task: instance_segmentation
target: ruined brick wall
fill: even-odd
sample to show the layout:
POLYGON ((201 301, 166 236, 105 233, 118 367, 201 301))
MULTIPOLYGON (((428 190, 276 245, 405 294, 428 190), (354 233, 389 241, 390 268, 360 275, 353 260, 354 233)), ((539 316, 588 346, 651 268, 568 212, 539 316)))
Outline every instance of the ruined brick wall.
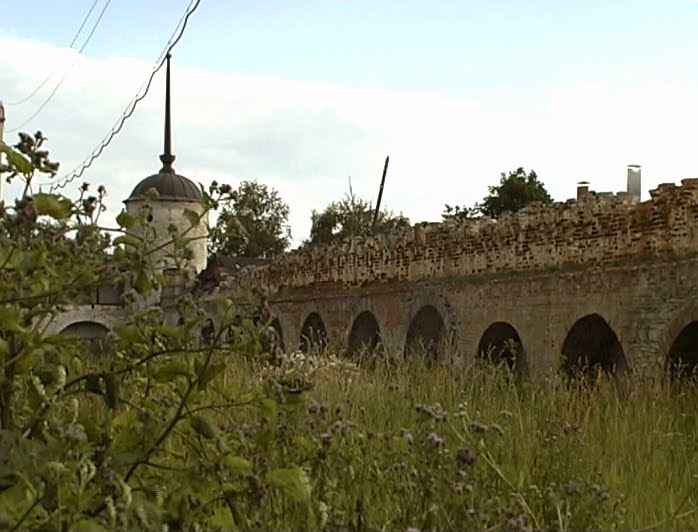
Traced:
POLYGON ((665 184, 651 192, 651 200, 636 204, 628 194, 622 193, 610 198, 591 197, 584 200, 551 205, 534 204, 513 215, 506 215, 497 220, 482 219, 456 223, 419 224, 400 232, 366 238, 353 238, 340 243, 293 252, 271 265, 248 271, 250 281, 256 286, 265 288, 270 296, 303 288, 323 292, 397 281, 417 282, 427 280, 469 277, 492 274, 500 276, 515 272, 539 272, 566 268, 646 262, 692 256, 698 252, 698 179, 685 179, 680 186, 665 184))
MULTIPOLYGON (((438 314, 444 325, 430 331, 449 344, 448 356, 465 362, 477 358, 490 331, 510 328, 522 350, 521 367, 532 376, 542 377, 558 369, 572 348, 578 353, 610 359, 619 353, 625 368, 649 374, 666 365, 674 342, 687 325, 698 321, 698 179, 684 180, 681 186, 660 185, 647 202, 635 203, 626 193, 610 197, 594 197, 552 205, 533 205, 516 214, 493 220, 477 220, 455 224, 420 224, 398 233, 368 238, 355 238, 336 245, 320 246, 289 254, 273 264, 243 271, 240 276, 218 286, 212 297, 229 296, 249 283, 265 292, 287 349, 299 347, 310 317, 321 324, 331 342, 340 350, 351 349, 355 328, 361 316, 370 313, 385 351, 398 356, 407 352, 413 323, 426 327, 419 313, 428 307, 438 314), (612 349, 599 348, 609 329, 614 337, 612 349), (596 323, 593 329, 578 329, 591 320, 596 323)), ((370 341, 375 333, 364 333, 364 339, 370 341)))

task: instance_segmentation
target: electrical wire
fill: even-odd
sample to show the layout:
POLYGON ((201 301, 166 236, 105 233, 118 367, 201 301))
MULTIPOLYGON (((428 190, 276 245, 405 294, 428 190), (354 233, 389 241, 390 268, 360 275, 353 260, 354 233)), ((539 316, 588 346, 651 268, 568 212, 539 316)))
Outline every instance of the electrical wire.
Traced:
MULTIPOLYGON (((30 99, 39 92, 54 75, 57 69, 55 67, 42 82, 30 93, 25 97, 15 102, 4 102, 9 106, 13 106, 20 105, 30 99)), ((84 17, 80 26, 69 45, 68 48, 72 49, 76 41, 83 29, 99 0, 93 0, 93 2, 87 13, 84 17)))
POLYGON ((62 178, 58 182, 48 183, 44 183, 45 186, 50 184, 49 191, 52 192, 64 188, 73 181, 81 177, 84 172, 100 157, 103 152, 123 127, 125 123, 134 113, 138 103, 146 97, 156 74, 164 66, 166 58, 171 52, 181 39, 184 33, 191 15, 196 11, 202 0, 191 0, 184 15, 180 20, 163 51, 160 55, 156 66, 152 71, 148 79, 141 87, 134 98, 121 116, 117 121, 115 125, 105 137, 100 144, 84 162, 68 175, 62 178), (146 91, 139 95, 143 89, 144 86, 146 91))
MULTIPOLYGON (((33 114, 18 126, 8 130, 8 133, 13 133, 23 128, 41 113, 42 111, 55 95, 58 90, 65 80, 68 73, 75 65, 75 59, 65 72, 57 84, 48 96, 33 114)), ((107 8, 110 4, 112 0, 107 0, 84 43, 78 51, 78 55, 81 54, 89 43, 97 28, 107 8)))

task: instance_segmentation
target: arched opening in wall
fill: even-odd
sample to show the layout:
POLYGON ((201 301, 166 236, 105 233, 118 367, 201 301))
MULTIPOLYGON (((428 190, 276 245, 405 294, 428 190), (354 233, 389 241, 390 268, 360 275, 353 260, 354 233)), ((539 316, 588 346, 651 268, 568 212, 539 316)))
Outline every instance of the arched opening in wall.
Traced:
POLYGON ((425 353, 429 359, 437 360, 442 353, 445 331, 445 325, 443 319, 436 308, 428 304, 420 309, 411 321, 407 334, 405 349, 405 355, 410 356, 416 353, 425 353))
POLYGON ((609 374, 619 374, 627 371, 628 367, 623 349, 616 334, 600 314, 591 314, 580 319, 572 326, 565 339, 562 349, 562 370, 567 376, 574 377, 582 376, 589 377, 595 376, 599 370, 609 374))
POLYGON ((216 333, 215 327, 213 322, 209 317, 205 323, 201 330, 201 338, 204 344, 211 345, 214 341, 216 333))
POLYGON ((318 313, 312 312, 306 319, 301 329, 300 346, 301 351, 308 353, 313 348, 323 348, 327 342, 327 335, 324 323, 322 319, 318 313))
POLYGON ((89 321, 79 321, 71 324, 61 330, 60 334, 70 336, 77 337, 83 340, 90 350, 96 353, 102 352, 103 348, 103 341, 109 330, 107 327, 100 323, 89 321))
POLYGON ((283 351, 285 351, 285 346, 284 342, 283 333, 281 326, 280 320, 278 318, 274 318, 271 322, 269 326, 269 350, 272 351, 276 349, 283 351))
POLYGON ((510 369, 522 374, 527 374, 527 367, 524 348, 520 336, 516 330, 511 324, 504 322, 495 322, 490 325, 483 334, 478 345, 477 351, 477 355, 495 365, 505 365, 510 369))
POLYGON ((683 328, 671 345, 667 358, 667 365, 672 379, 694 379, 698 378, 698 321, 694 321, 683 328))
POLYGON ((225 329, 223 337, 228 344, 233 344, 241 338, 239 338, 240 328, 243 323, 241 315, 235 315, 229 322, 225 329))
POLYGON ((374 315, 369 311, 362 311, 356 318, 353 323, 348 339, 347 354, 351 357, 356 357, 365 354, 373 355, 382 353, 382 345, 380 335, 380 329, 377 321, 374 315))

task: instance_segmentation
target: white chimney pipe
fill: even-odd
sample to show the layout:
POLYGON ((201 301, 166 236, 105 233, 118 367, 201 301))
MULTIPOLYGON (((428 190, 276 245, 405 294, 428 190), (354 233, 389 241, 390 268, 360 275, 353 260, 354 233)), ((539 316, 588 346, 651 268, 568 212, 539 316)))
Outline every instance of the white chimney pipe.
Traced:
POLYGON ((627 166, 627 192, 631 194, 638 203, 641 199, 641 166, 632 164, 627 166))

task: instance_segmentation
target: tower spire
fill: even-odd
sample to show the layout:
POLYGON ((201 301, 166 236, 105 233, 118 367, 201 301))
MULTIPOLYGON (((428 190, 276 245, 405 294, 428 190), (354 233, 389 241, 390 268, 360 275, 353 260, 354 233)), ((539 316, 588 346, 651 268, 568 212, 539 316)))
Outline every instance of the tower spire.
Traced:
POLYGON ((164 153, 160 156, 160 160, 163 164, 163 165, 160 171, 161 174, 174 174, 175 172, 172 164, 176 157, 172 154, 171 143, 171 128, 170 105, 170 62, 171 54, 168 53, 166 57, 167 64, 166 67, 166 88, 165 111, 164 144, 164 153))

